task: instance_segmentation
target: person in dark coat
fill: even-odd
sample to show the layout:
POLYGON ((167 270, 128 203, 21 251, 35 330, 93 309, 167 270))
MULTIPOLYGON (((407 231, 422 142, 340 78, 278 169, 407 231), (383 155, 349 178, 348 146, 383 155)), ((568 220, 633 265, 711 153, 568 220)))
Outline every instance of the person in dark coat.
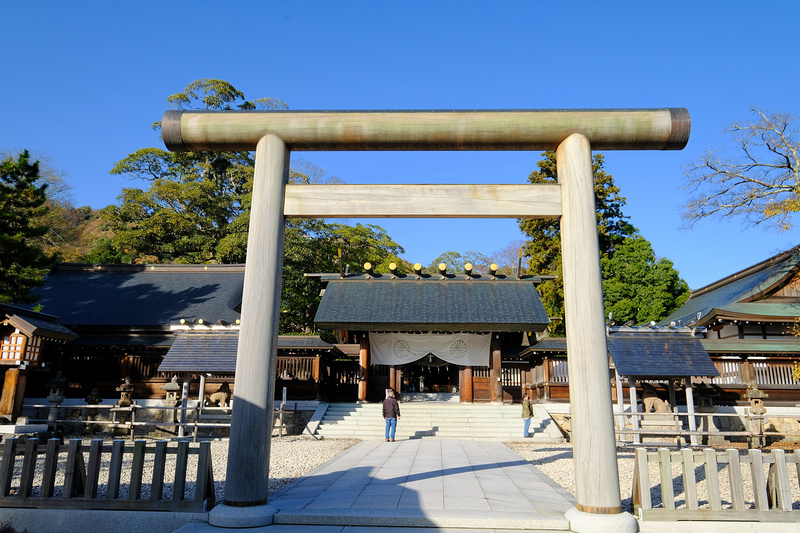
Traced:
POLYGON ((394 442, 397 422, 400 416, 399 404, 395 398, 394 390, 388 388, 386 391, 387 396, 383 402, 382 411, 383 417, 385 421, 385 442, 394 442))
POLYGON ((523 436, 526 438, 531 438, 529 431, 531 420, 533 416, 533 409, 532 404, 529 398, 528 394, 524 394, 522 401, 522 407, 523 429, 523 436))

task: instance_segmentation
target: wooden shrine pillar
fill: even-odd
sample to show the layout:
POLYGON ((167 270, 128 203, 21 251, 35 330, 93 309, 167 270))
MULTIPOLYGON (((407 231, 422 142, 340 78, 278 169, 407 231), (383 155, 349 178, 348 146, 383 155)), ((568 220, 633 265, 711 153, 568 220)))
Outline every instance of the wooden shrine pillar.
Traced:
POLYGON ((576 508, 565 513, 572 530, 578 533, 601 531, 638 531, 638 525, 632 515, 622 512, 611 395, 608 383, 609 369, 604 314, 591 147, 587 138, 579 134, 572 134, 561 143, 556 152, 558 180, 562 188, 562 205, 561 230, 564 297, 575 476, 576 508))
POLYGON ((618 426, 620 430, 626 429, 626 420, 624 412, 624 389, 621 377, 615 367, 614 371, 616 396, 618 407, 618 426))
POLYGON ((368 333, 365 333, 362 337, 360 345, 359 360, 359 372, 358 395, 358 401, 366 401, 367 397, 369 360, 369 342, 368 333))
POLYGON ((502 386, 502 366, 500 338, 498 333, 493 333, 491 338, 490 353, 489 378, 490 402, 495 403, 502 403, 503 399, 502 386))
MULTIPOLYGON (((638 414, 639 410, 638 406, 637 385, 636 381, 632 378, 629 378, 628 380, 631 409, 631 426, 634 431, 638 431, 640 428, 640 420, 638 414)), ((633 439, 634 444, 641 444, 641 435, 635 432, 633 439)))
POLYGON ((400 391, 396 388, 397 374, 397 367, 394 365, 390 365, 389 372, 388 387, 393 389, 399 395, 400 391))
POLYGON ((260 139, 256 147, 254 179, 240 327, 233 398, 226 481, 223 503, 213 508, 209 515, 209 525, 232 528, 259 527, 271 524, 276 510, 267 504, 271 439, 276 371, 284 234, 284 196, 289 174, 289 152, 283 141, 275 135, 267 134, 260 139))
POLYGON ((473 370, 471 366, 461 366, 459 369, 459 398, 461 403, 473 403, 474 394, 473 391, 473 370))
MULTIPOLYGON (((693 384, 690 376, 688 376, 683 378, 685 390, 689 430, 693 432, 697 431, 697 426, 695 416, 695 412, 693 394, 693 384)), ((698 443, 698 437, 695 433, 690 436, 690 443, 696 446, 698 443)))
POLYGON ((10 423, 14 423, 21 413, 24 401, 24 393, 27 381, 27 369, 21 369, 15 366, 7 368, 5 374, 2 395, 0 399, 0 417, 7 418, 10 423))

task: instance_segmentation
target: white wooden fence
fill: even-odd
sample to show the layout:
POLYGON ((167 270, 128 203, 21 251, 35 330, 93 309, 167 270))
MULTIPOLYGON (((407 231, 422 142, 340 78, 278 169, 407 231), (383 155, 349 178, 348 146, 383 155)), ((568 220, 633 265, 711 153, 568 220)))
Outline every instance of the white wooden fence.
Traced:
POLYGON ((688 449, 677 451, 662 448, 653 453, 641 448, 636 450, 632 494, 633 511, 643 520, 721 520, 777 522, 800 522, 800 489, 797 484, 800 473, 800 450, 788 453, 778 449, 766 454, 753 448, 744 453, 734 449, 719 452, 711 449, 706 449, 699 453, 688 449))

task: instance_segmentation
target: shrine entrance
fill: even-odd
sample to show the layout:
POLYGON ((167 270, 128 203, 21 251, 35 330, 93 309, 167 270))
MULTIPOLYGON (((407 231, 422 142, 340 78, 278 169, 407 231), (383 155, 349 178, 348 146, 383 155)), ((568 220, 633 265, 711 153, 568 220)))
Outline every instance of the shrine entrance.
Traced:
POLYGON ((634 517, 622 512, 611 397, 608 385, 608 364, 591 150, 681 150, 688 141, 691 122, 686 108, 590 110, 342 112, 166 111, 162 121, 162 136, 168 149, 176 151, 256 151, 244 289, 224 501, 209 513, 210 526, 258 527, 271 524, 277 510, 267 504, 271 435, 266 431, 253 431, 253 427, 266 427, 272 413, 279 316, 285 217, 351 218, 356 217, 455 218, 560 218, 562 259, 575 470, 576 507, 566 512, 572 531, 583 533, 606 531, 633 533, 639 528, 634 517), (559 184, 535 185, 288 185, 290 150, 498 150, 555 151, 559 184))

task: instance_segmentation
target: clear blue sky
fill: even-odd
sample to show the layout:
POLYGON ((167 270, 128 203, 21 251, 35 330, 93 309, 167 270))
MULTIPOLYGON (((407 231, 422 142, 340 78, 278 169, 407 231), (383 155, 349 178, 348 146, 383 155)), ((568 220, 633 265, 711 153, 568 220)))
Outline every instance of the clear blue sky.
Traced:
MULTIPOLYGON (((122 188, 141 185, 108 173, 115 162, 141 147, 162 145, 150 126, 168 109, 166 98, 197 78, 219 78, 230 82, 252 99, 269 96, 284 99, 292 109, 499 109, 687 107, 692 116, 692 135, 686 150, 669 152, 606 152, 606 170, 613 175, 628 203, 625 212, 660 257, 668 257, 693 289, 700 287, 800 243, 796 233, 744 228, 739 220, 702 222, 691 230, 682 230, 683 167, 706 149, 726 143, 721 131, 732 122, 749 119, 751 106, 799 115, 800 3, 792 1, 546 2, 463 1, 279 2, 258 1, 16 2, 0 0, 4 76, 0 89, 0 150, 27 148, 67 174, 75 204, 99 208, 114 202, 122 188)), ((337 152, 296 154, 350 183, 523 183, 540 158, 539 152, 465 153, 383 153, 337 152)), ((522 237, 515 221, 374 220, 406 249, 405 259, 427 264, 445 250, 493 252, 522 237)))

